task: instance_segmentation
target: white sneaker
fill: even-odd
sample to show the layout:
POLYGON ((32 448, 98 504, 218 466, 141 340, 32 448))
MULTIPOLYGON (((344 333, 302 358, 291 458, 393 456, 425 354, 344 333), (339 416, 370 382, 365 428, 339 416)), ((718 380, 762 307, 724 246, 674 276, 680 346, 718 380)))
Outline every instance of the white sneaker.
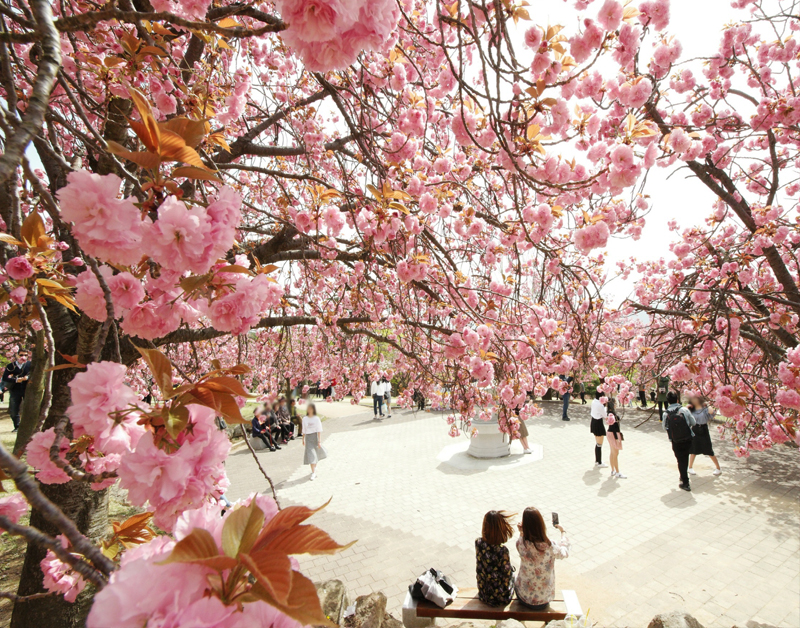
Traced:
POLYGON ((316 473, 312 473, 310 477, 311 482, 312 481, 316 479, 316 473))
POLYGON ((696 472, 691 468, 688 469, 688 474, 691 475, 696 475, 696 472))
POLYGON ((618 477, 617 476, 617 472, 613 471, 612 472, 610 476, 612 478, 618 477))
POLYGON ((627 479, 627 476, 620 473, 619 473, 615 476, 619 479, 627 479))
POLYGON ((721 469, 715 469, 712 473, 712 475, 717 476, 721 475, 722 473, 721 469))
POLYGON ((531 454, 533 453, 532 450, 528 449, 524 449, 523 452, 523 454, 531 454))
POLYGON ((603 463, 597 463, 596 461, 595 466, 597 468, 608 468, 608 465, 607 465, 603 463))

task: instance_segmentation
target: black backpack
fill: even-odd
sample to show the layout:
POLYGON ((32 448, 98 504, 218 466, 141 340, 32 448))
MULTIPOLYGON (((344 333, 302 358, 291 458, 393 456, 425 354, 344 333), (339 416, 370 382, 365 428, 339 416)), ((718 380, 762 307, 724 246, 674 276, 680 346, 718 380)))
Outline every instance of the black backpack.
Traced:
POLYGON ((677 443, 688 441, 693 438, 693 434, 684 416, 678 410, 673 411, 668 411, 666 420, 668 433, 671 441, 677 443))

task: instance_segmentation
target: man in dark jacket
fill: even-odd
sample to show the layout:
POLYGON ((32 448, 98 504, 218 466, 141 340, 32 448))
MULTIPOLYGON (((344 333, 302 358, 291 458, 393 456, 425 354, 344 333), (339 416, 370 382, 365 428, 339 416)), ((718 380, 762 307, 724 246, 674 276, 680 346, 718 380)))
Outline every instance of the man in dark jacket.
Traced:
POLYGON ((253 438, 259 438, 270 451, 276 451, 276 448, 279 449, 274 442, 268 421, 266 410, 262 408, 256 409, 256 411, 252 420, 252 434, 253 438))
POLYGON ((13 423, 14 433, 18 430, 20 419, 20 410, 25 393, 26 388, 31 366, 28 352, 24 350, 19 350, 15 356, 15 360, 6 366, 2 377, 5 387, 9 392, 9 412, 13 423))

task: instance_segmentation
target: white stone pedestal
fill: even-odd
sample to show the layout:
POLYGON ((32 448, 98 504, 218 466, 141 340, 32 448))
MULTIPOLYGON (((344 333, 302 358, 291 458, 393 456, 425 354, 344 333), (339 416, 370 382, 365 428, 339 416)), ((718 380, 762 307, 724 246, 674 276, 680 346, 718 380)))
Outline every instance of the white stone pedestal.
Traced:
POLYGON ((471 456, 477 458, 502 458, 510 455, 510 437, 500 431, 499 426, 497 422, 482 423, 477 421, 472 424, 478 429, 478 434, 470 439, 470 444, 466 453, 471 456))

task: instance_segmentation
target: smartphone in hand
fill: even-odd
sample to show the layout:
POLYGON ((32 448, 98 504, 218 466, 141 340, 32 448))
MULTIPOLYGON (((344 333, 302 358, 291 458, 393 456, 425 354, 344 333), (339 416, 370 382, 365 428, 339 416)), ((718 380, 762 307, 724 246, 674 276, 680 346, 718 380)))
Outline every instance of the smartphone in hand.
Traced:
POLYGON ((559 525, 559 517, 558 513, 554 512, 552 512, 552 523, 555 528, 559 525))

